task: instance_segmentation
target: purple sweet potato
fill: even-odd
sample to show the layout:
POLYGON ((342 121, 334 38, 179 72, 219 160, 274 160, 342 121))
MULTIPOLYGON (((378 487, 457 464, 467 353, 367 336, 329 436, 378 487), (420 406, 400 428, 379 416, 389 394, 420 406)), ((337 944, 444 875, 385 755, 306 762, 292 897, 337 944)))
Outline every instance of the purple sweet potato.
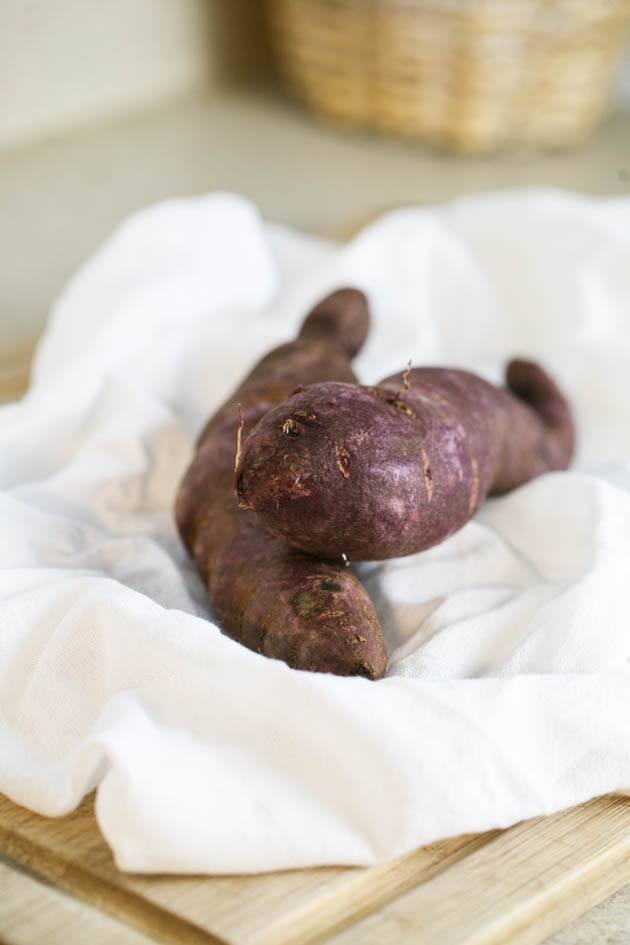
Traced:
POLYGON ((285 400, 297 386, 328 380, 350 383, 356 381, 349 360, 359 350, 367 334, 369 321, 366 299, 358 290, 344 289, 332 294, 315 308, 306 319, 297 339, 272 351, 257 364, 245 381, 209 420, 198 441, 197 452, 181 484, 176 505, 176 520, 183 540, 205 582, 214 614, 225 632, 249 648, 300 669, 378 678, 385 672, 387 656, 380 626, 368 595, 354 575, 342 564, 320 561, 272 537, 252 512, 238 506, 234 488, 235 460, 240 415, 243 441, 269 409, 285 400))
POLYGON ((328 559, 374 560, 407 555, 436 545, 464 525, 489 494, 503 493, 547 471, 566 468, 573 452, 574 433, 570 410, 565 398, 540 366, 517 359, 507 366, 507 388, 497 388, 467 371, 433 368, 413 369, 386 379, 376 388, 333 382, 315 384, 269 412, 246 442, 238 463, 238 495, 273 533, 298 548, 328 559))

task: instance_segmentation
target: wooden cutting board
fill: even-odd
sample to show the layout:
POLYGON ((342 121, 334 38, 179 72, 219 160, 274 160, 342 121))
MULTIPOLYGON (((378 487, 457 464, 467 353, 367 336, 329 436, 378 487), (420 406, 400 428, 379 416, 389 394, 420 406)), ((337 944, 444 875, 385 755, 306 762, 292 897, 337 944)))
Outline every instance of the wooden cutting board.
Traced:
POLYGON ((22 395, 27 388, 28 384, 30 366, 36 342, 32 341, 25 341, 21 344, 8 347, 0 347, 0 404, 16 399, 22 395))
MULTIPOLYGON (((186 877, 129 875, 118 871, 95 822, 92 797, 66 818, 44 819, 0 797, 0 942, 16 945, 68 945, 112 943, 143 945, 158 941, 170 945, 305 945, 317 941, 342 945, 534 945, 630 881, 630 799, 619 797, 598 798, 580 807, 546 818, 530 821, 504 831, 455 838, 420 849, 393 863, 370 869, 326 868, 241 877, 186 877)), ((26 387, 32 344, 0 353, 0 401, 17 398, 26 387)))
POLYGON ((552 817, 528 821, 506 831, 454 838, 422 848, 395 862, 374 868, 321 868, 252 876, 185 877, 126 875, 117 870, 95 821, 91 797, 73 814, 57 819, 44 819, 0 797, 0 848, 6 859, 3 874, 0 862, 0 939, 13 945, 73 945, 87 940, 132 943, 155 941, 172 945, 307 945, 318 940, 337 945, 535 945, 630 880, 630 798, 602 797, 552 817), (6 871, 6 863, 20 864, 28 875, 6 871), (52 886, 35 885, 31 877, 40 877, 52 886))

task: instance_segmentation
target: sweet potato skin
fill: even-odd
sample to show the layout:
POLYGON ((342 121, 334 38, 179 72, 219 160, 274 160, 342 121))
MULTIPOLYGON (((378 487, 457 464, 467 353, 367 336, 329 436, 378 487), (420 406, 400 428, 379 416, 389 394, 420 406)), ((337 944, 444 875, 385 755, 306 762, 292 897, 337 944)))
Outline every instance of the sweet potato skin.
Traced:
POLYGON ((507 369, 507 388, 497 388, 471 373, 451 369, 421 368, 394 375, 373 388, 337 383, 319 383, 297 394, 265 416, 246 444, 239 462, 239 493, 271 531, 292 545, 328 559, 374 560, 407 555, 435 545, 466 524, 488 494, 504 492, 542 473, 567 467, 573 450, 573 428, 569 407, 553 382, 538 365, 514 360, 507 369))
POLYGON ((365 297, 356 290, 346 289, 327 297, 307 318, 299 338, 267 354, 223 406, 210 418, 197 442, 197 452, 181 483, 176 504, 176 521, 183 540, 205 582, 215 616, 224 631, 250 649, 299 669, 378 679, 386 670, 387 654, 379 622, 369 598, 359 581, 343 564, 320 561, 273 537, 250 510, 240 508, 234 491, 234 472, 237 430, 241 419, 243 441, 270 408, 286 399, 295 387, 331 378, 349 383, 356 381, 348 358, 367 335, 368 315, 365 297), (324 313, 321 325, 317 311, 324 313))

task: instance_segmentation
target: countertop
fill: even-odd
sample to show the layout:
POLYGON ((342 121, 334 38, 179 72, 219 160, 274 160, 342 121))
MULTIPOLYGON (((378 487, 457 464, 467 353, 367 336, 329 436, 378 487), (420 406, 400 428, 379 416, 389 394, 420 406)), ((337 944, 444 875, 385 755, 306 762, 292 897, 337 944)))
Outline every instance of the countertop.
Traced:
POLYGON ((592 143, 582 150, 539 155, 523 152, 485 158, 463 158, 426 150, 413 143, 342 131, 316 123, 294 103, 264 85, 257 93, 231 88, 219 93, 195 98, 16 151, 0 153, 0 346, 32 340, 42 329, 49 306, 71 273, 128 213, 156 200, 220 189, 234 190, 253 198, 266 217, 315 233, 342 237, 380 212, 409 203, 424 204, 485 190, 518 187, 562 187, 598 195, 630 194, 630 112, 612 115, 592 143))

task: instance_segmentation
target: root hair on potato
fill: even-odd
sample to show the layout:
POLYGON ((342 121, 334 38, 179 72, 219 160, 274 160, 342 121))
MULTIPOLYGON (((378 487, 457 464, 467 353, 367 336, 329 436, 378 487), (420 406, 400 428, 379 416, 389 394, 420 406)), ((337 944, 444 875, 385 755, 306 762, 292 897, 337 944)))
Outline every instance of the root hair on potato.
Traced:
POLYGON ((308 440, 318 438, 322 421, 330 411, 324 405, 296 413, 309 386, 325 382, 350 386, 358 382, 350 362, 368 336, 369 316, 366 295, 349 287, 332 293, 307 314, 297 337, 265 354, 239 386, 209 418, 197 438, 195 454, 179 486, 174 514, 181 538, 208 590, 209 614, 227 635, 265 657, 282 660, 292 668, 314 672, 379 679, 387 667, 387 651, 379 621, 366 589, 342 561, 306 554, 264 525, 253 512, 249 488, 256 475, 248 464, 248 451, 255 440, 260 445, 260 424, 271 411, 280 409, 273 428, 284 458, 276 474, 266 477, 265 491, 277 514, 308 499, 318 473, 308 458, 308 440), (316 424, 320 425, 311 437, 304 435, 316 424))

